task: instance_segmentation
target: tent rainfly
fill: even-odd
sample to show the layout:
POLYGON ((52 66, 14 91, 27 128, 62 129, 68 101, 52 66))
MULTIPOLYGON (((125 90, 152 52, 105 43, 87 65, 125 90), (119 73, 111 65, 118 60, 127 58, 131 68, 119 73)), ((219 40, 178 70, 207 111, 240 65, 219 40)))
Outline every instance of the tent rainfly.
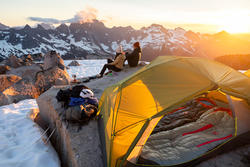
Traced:
POLYGON ((137 158, 141 148, 145 143, 150 134, 162 116, 187 101, 210 90, 219 90, 226 94, 246 100, 250 105, 250 78, 247 76, 223 64, 207 59, 194 57, 160 56, 146 66, 127 78, 105 89, 100 101, 99 108, 99 112, 102 116, 105 142, 106 165, 110 167, 122 166, 126 160, 132 161, 137 158))

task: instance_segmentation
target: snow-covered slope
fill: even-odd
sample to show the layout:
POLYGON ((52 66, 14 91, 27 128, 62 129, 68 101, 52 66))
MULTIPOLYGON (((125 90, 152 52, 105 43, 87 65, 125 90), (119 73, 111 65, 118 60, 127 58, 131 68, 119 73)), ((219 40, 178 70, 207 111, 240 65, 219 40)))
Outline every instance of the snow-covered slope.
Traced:
POLYGON ((102 58, 107 57, 113 54, 118 46, 122 45, 125 50, 132 50, 132 46, 134 42, 139 41, 141 44, 143 53, 142 60, 151 60, 160 55, 174 55, 189 56, 210 57, 210 58, 227 54, 250 53, 250 47, 249 49, 250 42, 247 40, 239 39, 229 34, 224 32, 208 35, 187 31, 181 28, 169 29, 157 24, 152 24, 151 26, 142 28, 140 30, 136 30, 129 26, 127 27, 118 27, 108 28, 101 22, 97 20, 91 23, 73 23, 68 26, 64 24, 62 24, 56 28, 45 28, 42 25, 32 28, 28 25, 20 29, 16 29, 12 28, 8 29, 0 30, 0 60, 12 54, 20 56, 24 54, 28 54, 45 53, 51 50, 55 50, 59 53, 66 59, 83 58, 83 59, 96 58, 102 58))
POLYGON ((29 113, 31 109, 39 108, 38 107, 35 99, 31 100, 25 100, 18 103, 0 107, 0 166, 3 167, 60 167, 60 163, 57 154, 49 143, 45 144, 46 137, 42 137, 42 133, 44 133, 29 117, 29 113))
POLYGON ((0 30, 4 30, 9 29, 9 27, 1 23, 0 24, 0 30))
MULTIPOLYGON (((68 68, 67 71, 70 77, 72 78, 72 75, 76 75, 78 79, 79 78, 82 78, 92 76, 100 73, 101 70, 104 64, 107 63, 107 60, 101 59, 103 60, 77 60, 77 62, 81 65, 79 66, 69 66, 69 70, 68 68)), ((64 61, 65 65, 67 65, 73 60, 66 60, 64 61)))
MULTIPOLYGON (((0 30, 0 57, 6 57, 12 54, 18 55, 40 53, 45 53, 50 50, 55 50, 66 58, 71 58, 80 57, 85 58, 89 55, 107 56, 108 55, 113 54, 117 47, 117 46, 122 45, 125 50, 132 50, 132 44, 139 40, 143 49, 150 50, 154 53, 154 57, 160 54, 173 54, 177 50, 184 55, 192 55, 193 50, 186 46, 187 42, 192 43, 192 40, 186 38, 185 35, 186 31, 180 28, 169 30, 160 25, 154 24, 146 28, 136 30, 131 27, 119 27, 107 28, 103 23, 96 20, 94 23, 73 23, 69 26, 63 24, 55 29, 45 29, 43 26, 39 25, 35 28, 31 28, 28 24, 22 29, 16 29, 0 30)), ((144 52, 144 58, 150 57, 153 54, 144 52)))

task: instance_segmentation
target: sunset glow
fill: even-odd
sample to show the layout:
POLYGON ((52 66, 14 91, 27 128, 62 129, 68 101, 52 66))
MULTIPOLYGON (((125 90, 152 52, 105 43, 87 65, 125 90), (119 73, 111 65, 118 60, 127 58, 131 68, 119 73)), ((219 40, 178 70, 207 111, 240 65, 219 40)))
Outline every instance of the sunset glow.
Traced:
POLYGON ((167 28, 172 28, 181 27, 185 29, 203 33, 215 33, 224 30, 230 33, 250 33, 250 0, 238 0, 237 2, 233 0, 212 0, 208 1, 202 0, 178 0, 174 1, 164 0, 149 1, 137 0, 118 1, 106 0, 103 1, 99 0, 86 1, 78 0, 71 1, 65 0, 46 0, 42 1, 24 0, 20 1, 16 0, 11 1, 7 0, 1 0, 0 13, 0 23, 1 23, 11 26, 22 26, 26 24, 33 26, 39 23, 42 23, 41 19, 53 19, 60 22, 56 24, 52 22, 56 26, 62 23, 70 23, 75 20, 81 22, 83 21, 78 19, 85 19, 85 21, 90 21, 85 16, 89 9, 94 13, 88 13, 91 19, 97 19, 103 21, 105 25, 109 27, 118 26, 131 26, 137 29, 154 24, 160 24, 167 28), (35 18, 33 20, 29 18, 35 18))
POLYGON ((232 15, 228 14, 229 16, 224 18, 222 21, 221 19, 220 28, 219 30, 224 30, 230 33, 249 33, 250 31, 250 24, 249 19, 250 21, 250 16, 246 11, 245 13, 238 11, 234 11, 232 15))

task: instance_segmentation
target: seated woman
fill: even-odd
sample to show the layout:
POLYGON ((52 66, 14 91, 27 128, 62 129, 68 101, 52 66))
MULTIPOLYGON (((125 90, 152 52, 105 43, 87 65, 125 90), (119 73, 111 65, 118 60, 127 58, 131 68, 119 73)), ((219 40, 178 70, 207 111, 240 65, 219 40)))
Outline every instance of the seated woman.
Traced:
POLYGON ((135 42, 133 45, 134 49, 132 53, 126 53, 126 60, 127 60, 130 67, 136 67, 138 64, 141 58, 141 49, 140 44, 139 42, 135 42))
POLYGON ((108 63, 104 65, 99 75, 98 76, 98 77, 102 77, 104 73, 106 70, 107 69, 117 72, 121 71, 123 69, 123 65, 126 58, 125 53, 123 52, 121 47, 119 47, 116 52, 117 54, 115 60, 113 61, 110 59, 108 59, 108 63))

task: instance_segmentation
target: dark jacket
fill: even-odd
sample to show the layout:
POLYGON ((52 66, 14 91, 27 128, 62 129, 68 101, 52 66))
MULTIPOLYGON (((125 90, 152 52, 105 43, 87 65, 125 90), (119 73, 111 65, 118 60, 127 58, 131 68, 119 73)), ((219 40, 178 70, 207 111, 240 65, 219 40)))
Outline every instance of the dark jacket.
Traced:
POLYGON ((137 66, 139 61, 140 61, 141 57, 141 48, 139 47, 135 49, 134 49, 132 53, 130 53, 126 54, 126 58, 130 67, 135 67, 137 66))

